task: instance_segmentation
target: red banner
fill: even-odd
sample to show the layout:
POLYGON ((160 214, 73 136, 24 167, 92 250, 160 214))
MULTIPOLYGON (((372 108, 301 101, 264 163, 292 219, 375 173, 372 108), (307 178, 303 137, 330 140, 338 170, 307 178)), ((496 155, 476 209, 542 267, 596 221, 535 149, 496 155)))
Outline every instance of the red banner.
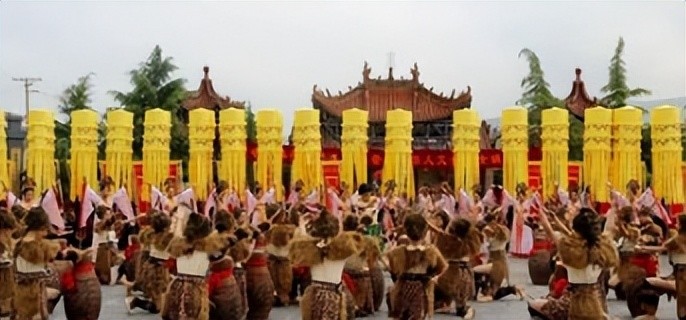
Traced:
POLYGON ((529 177, 528 185, 530 188, 539 189, 541 188, 542 181, 541 176, 541 171, 540 162, 536 161, 537 162, 530 161, 528 165, 528 169, 529 177))
MULTIPOLYGON (((578 162, 568 162, 568 190, 576 190, 579 188, 582 176, 582 164, 578 162)), ((541 165, 539 161, 530 161, 528 165, 528 170, 529 176, 528 187, 538 189, 542 187, 541 165)))
MULTIPOLYGON (((136 161, 133 165, 134 178, 136 184, 137 198, 138 212, 147 212, 150 205, 147 201, 143 201, 140 196, 140 191, 144 189, 143 171, 143 167, 142 162, 136 161)), ((169 166, 169 170, 168 172, 170 178, 177 178, 182 172, 181 161, 172 161, 169 166)), ((163 186, 155 186, 161 188, 163 186)))
POLYGON ((323 174, 326 186, 327 187, 331 187, 338 188, 340 184, 340 161, 323 161, 322 166, 323 174))

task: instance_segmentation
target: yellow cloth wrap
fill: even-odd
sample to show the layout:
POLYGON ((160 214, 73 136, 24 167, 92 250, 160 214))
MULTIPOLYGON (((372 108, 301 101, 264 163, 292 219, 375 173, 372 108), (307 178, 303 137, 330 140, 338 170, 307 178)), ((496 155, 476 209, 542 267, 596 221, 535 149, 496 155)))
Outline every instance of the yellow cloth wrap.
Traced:
POLYGON ((6 114, 4 110, 0 110, 0 181, 4 186, 5 190, 0 190, 2 192, 12 190, 12 183, 9 172, 9 161, 7 140, 6 127, 7 129, 6 114))
POLYGON ((294 116, 293 141, 295 147, 293 160, 291 168, 291 181, 298 181, 299 179, 303 181, 304 190, 318 190, 323 187, 323 175, 321 159, 321 138, 319 116, 321 111, 314 109, 297 109, 294 116))
POLYGON ((220 119, 221 161, 219 165, 218 173, 219 179, 227 182, 230 188, 236 191, 243 191, 246 187, 246 152, 247 148, 246 144, 247 138, 245 114, 245 110, 233 108, 221 110, 219 114, 220 119))
POLYGON ((133 174, 132 150, 133 132, 133 113, 121 109, 117 109, 108 112, 106 117, 107 125, 106 163, 105 168, 106 174, 112 178, 117 187, 125 186, 129 197, 133 199, 133 189, 134 185, 133 174))
POLYGON ((610 179, 610 166, 612 158, 612 110, 600 107, 596 107, 585 110, 584 135, 583 181, 586 186, 591 186, 592 195, 597 202, 607 203, 610 201, 607 187, 607 183, 610 179))
POLYGON ((160 187, 164 181, 169 175, 170 153, 171 129, 171 116, 170 112, 157 108, 146 111, 144 122, 143 166, 143 177, 145 185, 141 191, 142 199, 146 201, 150 201, 150 187, 155 186, 160 187))
POLYGON ((189 168, 189 180, 194 189, 195 194, 200 201, 204 201, 209 194, 211 185, 213 181, 213 156, 215 132, 216 128, 214 111, 202 108, 198 108, 189 112, 189 152, 190 156, 188 168, 189 168))
POLYGON ((364 110, 354 108, 345 110, 342 113, 341 157, 342 155, 341 166, 341 182, 353 188, 352 190, 356 190, 358 185, 367 182, 367 165, 368 137, 367 133, 368 127, 368 112, 364 110))
POLYGON ((283 118, 281 113, 277 110, 269 109, 259 110, 256 115, 256 136, 258 144, 257 169, 256 179, 266 191, 273 186, 275 187, 276 197, 276 201, 281 201, 283 197, 282 178, 283 148, 282 144, 283 140, 282 134, 283 128, 283 118))
POLYGON ((541 136, 542 142, 542 150, 541 173, 543 189, 541 194, 545 197, 551 196, 554 191, 554 184, 558 183, 560 188, 567 189, 568 181, 568 160, 569 120, 568 110, 557 108, 542 110, 542 132, 541 136))
POLYGON ((528 183, 528 110, 522 107, 511 107, 503 110, 501 117, 502 129, 501 136, 503 156, 503 187, 510 192, 514 192, 518 183, 528 183))
POLYGON ((396 194, 399 195, 406 193, 409 199, 413 199, 415 195, 414 176, 414 170, 412 160, 412 112, 401 109, 395 109, 387 112, 387 118, 385 126, 386 130, 382 178, 384 182, 392 180, 396 183, 396 194))
POLYGON ((465 190, 471 190, 472 186, 480 183, 479 166, 480 137, 479 133, 481 120, 477 112, 470 109, 464 109, 453 112, 453 134, 452 139, 453 147, 453 163, 455 183, 454 181, 456 193, 461 187, 465 190))
POLYGON ((87 109, 74 111, 70 114, 71 122, 70 174, 70 194, 72 201, 78 197, 83 198, 82 192, 84 184, 94 186, 98 185, 97 173, 98 137, 98 116, 97 112, 87 109))
POLYGON ((613 156, 611 168, 612 184, 621 191, 631 179, 635 179, 640 182, 643 177, 641 158, 641 148, 640 144, 642 137, 643 114, 641 110, 633 107, 629 106, 613 110, 613 156))
POLYGON ((36 191, 41 192, 54 184, 56 177, 54 158, 54 147, 55 141, 54 126, 55 128, 53 111, 39 109, 29 111, 27 139, 28 144, 27 151, 27 175, 35 180, 36 184, 36 191))
POLYGON ((652 185, 656 196, 665 198, 666 202, 670 204, 684 204, 683 176, 681 167, 682 157, 681 132, 681 114, 679 108, 672 106, 660 106, 651 110, 651 129, 652 151, 652 185))

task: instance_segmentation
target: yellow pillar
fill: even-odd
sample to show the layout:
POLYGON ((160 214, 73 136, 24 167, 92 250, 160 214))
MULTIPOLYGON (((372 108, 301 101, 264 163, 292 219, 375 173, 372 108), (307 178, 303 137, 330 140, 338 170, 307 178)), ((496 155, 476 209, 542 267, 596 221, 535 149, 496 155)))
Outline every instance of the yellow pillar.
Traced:
POLYGON ((684 199, 683 178, 682 171, 681 118, 680 108, 672 106, 661 106, 651 110, 651 129, 652 151, 652 186, 657 196, 665 199, 668 204, 684 204, 684 199))
POLYGON ((78 197, 83 198, 82 192, 84 185, 97 186, 98 184, 97 174, 98 136, 98 115, 95 111, 88 109, 74 111, 70 114, 71 122, 70 174, 70 194, 73 201, 78 197))
POLYGON ((7 128, 6 115, 5 110, 0 110, 0 184, 1 182, 0 188, 4 187, 5 190, 1 190, 0 192, 12 190, 12 183, 9 172, 9 160, 6 129, 7 128))
POLYGON ((643 176, 641 158, 641 148, 640 144, 642 136, 643 115, 641 110, 633 107, 629 106, 613 110, 613 144, 612 181, 614 186, 620 190, 624 190, 624 188, 629 181, 633 179, 641 181, 643 176))
POLYGON ((358 185, 367 182, 367 161, 368 139, 367 131, 368 129, 368 112, 364 110, 355 108, 342 111, 342 124, 341 147, 342 158, 341 165, 341 182, 353 188, 352 190, 356 190, 358 185))
POLYGON ((480 138, 479 133, 481 120, 477 112, 469 109, 458 110, 453 112, 453 134, 452 138, 454 178, 455 191, 457 192, 461 188, 465 190, 471 190, 471 187, 479 183, 479 164, 480 138))
POLYGON ((541 136, 542 142, 542 151, 541 174, 543 186, 543 196, 546 197, 553 194, 554 190, 554 184, 557 182, 561 188, 567 189, 568 181, 568 155, 569 125, 569 116, 567 110, 558 108, 552 108, 542 111, 542 132, 541 136))
POLYGON ((514 192, 518 183, 524 183, 528 184, 528 113, 526 109, 522 107, 512 107, 503 110, 501 118, 502 126, 501 136, 503 156, 503 187, 510 192, 514 192))
POLYGON ((303 181, 304 187, 307 191, 319 188, 323 186, 323 176, 321 158, 321 138, 319 116, 321 111, 314 109, 300 109, 295 111, 294 118, 293 141, 295 148, 293 162, 291 168, 291 181, 296 181, 300 179, 303 181))
POLYGON ((384 183, 391 180, 395 181, 397 194, 407 193, 408 198, 413 199, 415 194, 414 179, 414 170, 412 162, 412 112, 401 109, 395 109, 387 112, 386 124, 385 125, 386 131, 384 153, 384 162, 382 176, 384 183))
POLYGON ((230 187, 237 191, 242 191, 246 186, 246 152, 247 148, 246 144, 247 134, 246 129, 245 110, 232 108, 220 110, 220 125, 221 153, 222 160, 219 164, 219 179, 224 180, 228 183, 230 187))
POLYGON ((189 151, 190 157, 188 166, 189 170, 189 181, 194 190, 195 194, 200 201, 204 201, 209 194, 211 185, 213 181, 213 152, 215 133, 216 128, 214 111, 202 108, 198 108, 189 112, 189 151))
POLYGON ((56 177, 54 158, 54 146, 55 142, 54 127, 54 116, 51 110, 31 110, 28 115, 27 148, 27 175, 35 180, 36 184, 36 191, 41 192, 45 189, 50 187, 54 184, 56 177))
POLYGON ((108 111, 106 119, 107 123, 106 166, 107 175, 110 176, 118 187, 125 186, 130 198, 133 196, 132 190, 134 186, 133 173, 132 151, 133 131, 133 113, 120 109, 108 111))
POLYGON ((144 124, 145 130, 144 134, 143 155, 143 175, 144 181, 147 185, 143 187, 142 193, 144 200, 150 200, 150 186, 154 186, 161 187, 162 183, 169 177, 170 149, 171 131, 171 116, 170 112, 158 108, 146 111, 145 115, 144 124))
POLYGON ((256 115, 256 136, 258 144, 257 169, 256 179, 264 189, 268 189, 274 186, 276 193, 276 200, 281 202, 283 195, 282 181, 283 145, 283 118, 281 113, 277 110, 269 109, 259 110, 256 115))
POLYGON ((610 203, 609 190, 607 190, 607 183, 610 179, 610 168, 612 157, 612 110, 600 107, 596 107, 585 110, 584 135, 584 146, 583 181, 585 186, 591 186, 592 195, 596 201, 603 203, 610 203))

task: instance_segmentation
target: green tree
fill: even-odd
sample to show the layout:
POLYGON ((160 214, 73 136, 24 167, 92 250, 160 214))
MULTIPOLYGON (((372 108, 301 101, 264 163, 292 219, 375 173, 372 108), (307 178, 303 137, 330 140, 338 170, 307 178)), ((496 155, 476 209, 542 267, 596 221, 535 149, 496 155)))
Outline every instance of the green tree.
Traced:
POLYGON ((551 92, 549 83, 545 81, 544 75, 539 58, 532 50, 525 48, 519 52, 519 57, 523 56, 527 59, 529 66, 529 74, 523 78, 520 85, 524 90, 522 96, 516 103, 524 106, 528 109, 529 135, 529 147, 541 147, 541 112, 546 109, 554 107, 560 107, 564 105, 561 100, 556 98, 551 92))
POLYGON ((569 160, 578 161, 583 161, 583 151, 584 141, 583 137, 584 133, 584 123, 570 113, 569 118, 569 139, 568 143, 569 155, 569 160))
POLYGON ((186 168, 188 159, 188 129, 183 119, 181 111, 181 104, 187 93, 184 87, 185 80, 180 78, 173 78, 173 73, 178 67, 172 63, 172 57, 164 57, 160 46, 155 46, 147 60, 141 63, 138 68, 130 71, 132 90, 126 93, 117 91, 110 92, 119 103, 127 110, 134 114, 134 132, 133 151, 134 159, 142 159, 142 154, 145 111, 156 108, 160 108, 169 111, 172 116, 171 141, 170 146, 172 159, 182 159, 186 168))
POLYGON ((625 106, 628 99, 639 96, 648 95, 652 94, 649 90, 642 88, 638 88, 630 89, 627 83, 627 71, 625 66, 626 64, 622 57, 624 52, 625 44, 624 40, 620 37, 609 67, 609 79, 607 84, 601 88, 601 92, 607 94, 601 99, 601 103, 611 109, 617 108, 625 106))
POLYGON ((55 133, 56 137, 55 150, 55 158, 62 161, 66 161, 69 157, 71 128, 71 112, 84 109, 90 109, 92 90, 92 85, 91 81, 93 72, 79 78, 76 83, 71 85, 65 89, 59 99, 58 112, 67 117, 66 123, 55 120, 55 133))

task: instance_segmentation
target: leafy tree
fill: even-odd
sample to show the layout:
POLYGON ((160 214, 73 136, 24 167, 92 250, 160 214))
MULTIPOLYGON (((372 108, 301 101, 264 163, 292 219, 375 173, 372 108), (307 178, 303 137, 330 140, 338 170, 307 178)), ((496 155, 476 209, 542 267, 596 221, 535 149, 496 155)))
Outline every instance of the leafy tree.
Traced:
POLYGON ((252 142, 256 141, 256 126, 255 115, 252 109, 250 102, 248 102, 245 115, 246 115, 246 123, 247 139, 252 142))
POLYGON ((609 82, 600 90, 607 95, 601 99, 601 104, 602 104, 612 109, 625 106, 628 99, 639 96, 648 95, 652 94, 649 90, 642 88, 629 89, 627 82, 627 71, 625 66, 626 64, 622 58, 625 46, 624 40, 620 37, 609 67, 609 82))
POLYGON ((539 57, 531 50, 524 47, 519 53, 519 57, 523 56, 527 59, 529 66, 529 73, 526 77, 522 79, 520 86, 525 90, 517 104, 525 106, 528 110, 529 134, 529 147, 541 147, 541 112, 546 109, 554 107, 560 107, 564 105, 561 100, 554 97, 550 90, 550 85, 545 80, 539 57))
POLYGON ((188 156, 188 129, 183 120, 181 109, 181 104, 186 95, 186 90, 184 86, 185 80, 180 78, 172 78, 173 73, 178 67, 172 63, 172 57, 164 57, 160 46, 155 46, 147 60, 141 63, 138 68, 130 71, 132 90, 126 93, 117 91, 110 92, 119 103, 127 110, 134 114, 134 130, 133 153, 134 159, 142 159, 142 154, 145 111, 156 108, 160 108, 169 111, 172 116, 171 141, 170 146, 172 159, 182 159, 185 167, 187 166, 188 156))
POLYGON ((584 141, 583 137, 584 133, 584 123, 570 113, 569 118, 569 139, 568 143, 569 155, 569 160, 578 161, 583 161, 583 151, 584 141))

